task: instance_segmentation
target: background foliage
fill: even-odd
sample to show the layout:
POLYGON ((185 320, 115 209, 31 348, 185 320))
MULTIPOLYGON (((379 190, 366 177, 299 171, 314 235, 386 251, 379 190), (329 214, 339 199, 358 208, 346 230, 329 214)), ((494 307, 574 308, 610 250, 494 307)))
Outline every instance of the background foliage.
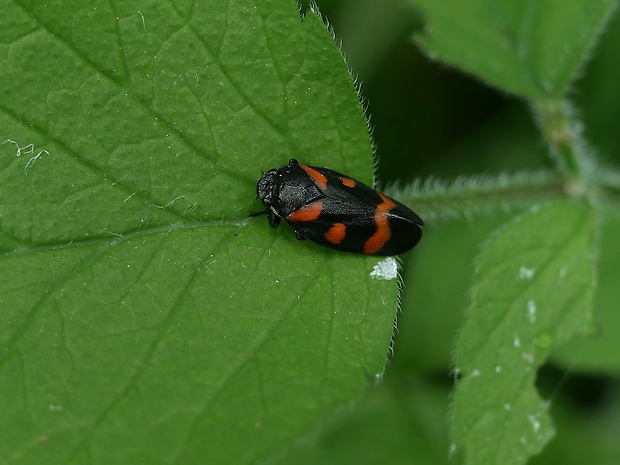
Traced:
POLYGON ((283 165, 290 156, 343 171, 371 183, 371 144, 356 90, 330 32, 313 12, 284 1, 136 2, 27 2, 3 0, 0 27, 0 146, 0 432, 0 463, 448 463, 523 463, 542 450, 532 463, 599 463, 618 461, 618 419, 617 268, 617 126, 620 110, 615 49, 619 40, 615 2, 561 1, 528 2, 324 1, 319 4, 360 83, 377 147, 379 178, 428 221, 420 246, 404 257, 404 290, 393 354, 383 375, 396 315, 396 280, 378 280, 371 274, 379 259, 338 254, 296 241, 288 228, 270 229, 262 219, 248 221, 259 171, 283 165), (575 338, 597 327, 597 338, 575 338), (414 177, 444 182, 412 184, 414 177))
MULTIPOLYGON (((384 2, 392 7, 377 10, 373 2, 321 2, 354 69, 359 71, 374 126, 382 179, 389 180, 420 176, 452 180, 462 175, 527 172, 533 173, 553 167, 556 159, 549 152, 549 139, 541 133, 534 98, 521 99, 511 95, 518 89, 504 85, 470 68, 483 61, 484 44, 466 51, 466 31, 477 23, 470 3, 444 8, 456 18, 450 38, 464 56, 442 63, 429 61, 411 37, 432 36, 439 28, 421 2, 413 2, 413 11, 403 1, 384 2), (380 33, 368 34, 368 23, 381 24, 380 33), (452 70, 458 64, 465 72, 452 70)), ((367 413, 366 438, 381 437, 383 458, 394 463, 445 463, 470 459, 474 463, 522 463, 527 460, 518 446, 491 461, 469 456, 463 448, 449 449, 459 432, 446 425, 446 415, 453 419, 456 399, 447 395, 454 381, 455 338, 465 338, 462 328, 465 311, 479 292, 473 273, 480 270, 480 250, 494 247, 498 226, 521 220, 521 208, 486 209, 488 198, 476 198, 485 214, 476 216, 477 209, 464 200, 460 216, 452 207, 441 221, 429 221, 423 244, 406 261, 403 307, 396 336, 395 354, 387 369, 384 385, 366 397, 359 409, 367 413), (438 402, 439 391, 447 396, 438 402)), ((605 463, 618 461, 620 452, 613 444, 618 432, 617 414, 618 332, 616 277, 618 220, 614 204, 595 200, 594 223, 590 223, 590 256, 585 261, 592 270, 594 280, 575 295, 593 301, 596 335, 581 341, 575 340, 554 350, 550 360, 536 373, 536 386, 548 409, 557 435, 531 463, 605 463)), ((619 147, 614 132, 620 118, 619 93, 613 87, 620 69, 614 59, 619 41, 617 16, 602 15, 603 23, 594 28, 593 48, 581 50, 572 79, 562 91, 550 87, 550 93, 570 102, 589 155, 608 168, 617 166, 619 147)), ((586 13, 572 21, 568 18, 586 2, 563 3, 537 2, 543 8, 555 8, 557 27, 572 37, 558 36, 562 52, 587 28, 586 13)), ((359 411, 352 421, 339 419, 339 440, 356 424, 348 446, 336 445, 326 433, 319 449, 328 457, 353 451, 354 434, 360 435, 359 411)), ((550 250, 551 230, 529 217, 527 234, 539 242, 538 252, 550 250)), ((535 39, 523 46, 523 54, 535 55, 539 47, 551 48, 553 41, 535 39)), ((498 262, 509 258, 515 243, 508 240, 498 262)), ((492 273, 490 282, 501 295, 506 285, 492 273)), ((499 438, 475 440, 479 450, 499 438)), ((362 463, 379 463, 377 449, 367 462, 355 455, 362 463)), ((587 183, 604 182, 605 175, 600 173, 587 183)), ((614 199, 615 187, 604 193, 603 199, 614 199)), ((445 196, 433 205, 451 207, 445 196)), ((540 59, 537 66, 553 65, 553 60, 540 59)), ((524 422, 533 425, 543 426, 524 415, 524 422)), ((506 8, 527 3, 501 2, 506 8)), ((498 344, 486 348, 481 352, 498 351, 498 344)), ((501 436, 509 429, 502 424, 497 430, 501 436)), ((501 382, 490 390, 506 390, 501 382)), ((495 57, 498 68, 507 60, 495 57)), ((502 41, 488 40, 487 48, 502 41)), ((589 324, 584 321, 579 330, 586 330, 589 324)), ((423 191, 417 201, 428 197, 423 191)))

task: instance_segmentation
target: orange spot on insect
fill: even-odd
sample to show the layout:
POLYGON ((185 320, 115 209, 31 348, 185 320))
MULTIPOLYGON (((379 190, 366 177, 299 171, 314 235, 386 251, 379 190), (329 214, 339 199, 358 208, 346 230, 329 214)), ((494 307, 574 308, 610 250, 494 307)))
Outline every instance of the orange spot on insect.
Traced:
POLYGON ((341 181, 344 186, 351 188, 355 187, 356 185, 357 184, 355 180, 351 179, 352 178, 341 177, 341 181))
POLYGON ((339 244, 345 238, 346 234, 346 226, 341 223, 334 223, 330 228, 324 235, 327 240, 334 244, 339 244))
POLYGON ((286 220, 296 222, 307 222, 317 220, 323 210, 323 205, 321 201, 317 201, 295 211, 290 214, 286 217, 286 220))
POLYGON ((325 191, 327 188, 327 184, 328 182, 326 176, 315 170, 309 166, 300 164, 299 166, 315 181, 321 190, 325 191))
POLYGON ((392 209, 396 208, 397 204, 382 193, 378 193, 382 200, 382 201, 376 208, 374 214, 374 220, 377 226, 377 231, 364 243, 364 253, 369 254, 374 254, 380 251, 391 238, 391 229, 389 225, 388 214, 392 209))

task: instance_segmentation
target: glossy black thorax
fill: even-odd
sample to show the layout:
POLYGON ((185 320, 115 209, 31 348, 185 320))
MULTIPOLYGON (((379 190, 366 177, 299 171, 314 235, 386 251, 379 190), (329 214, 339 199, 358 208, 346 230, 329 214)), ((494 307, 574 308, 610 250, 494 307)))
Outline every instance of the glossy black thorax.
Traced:
POLYGON ((315 183, 299 165, 296 160, 291 159, 285 167, 269 170, 262 175, 257 184, 257 197, 278 216, 282 217, 286 217, 295 211, 301 208, 325 197, 325 194, 317 187, 315 183))

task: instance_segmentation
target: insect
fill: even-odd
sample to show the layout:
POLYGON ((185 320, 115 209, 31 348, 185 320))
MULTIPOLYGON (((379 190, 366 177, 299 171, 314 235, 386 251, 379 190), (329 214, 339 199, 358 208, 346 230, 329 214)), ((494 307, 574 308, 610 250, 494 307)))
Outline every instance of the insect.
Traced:
POLYGON ((294 230, 298 239, 308 239, 326 247, 348 252, 376 255, 396 255, 407 251, 414 247, 421 238, 423 221, 418 215, 401 203, 347 176, 327 168, 313 167, 302 164, 291 158, 286 166, 264 172, 257 183, 257 196, 267 208, 263 211, 250 213, 251 217, 266 214, 269 224, 274 228, 278 227, 283 217, 294 230))

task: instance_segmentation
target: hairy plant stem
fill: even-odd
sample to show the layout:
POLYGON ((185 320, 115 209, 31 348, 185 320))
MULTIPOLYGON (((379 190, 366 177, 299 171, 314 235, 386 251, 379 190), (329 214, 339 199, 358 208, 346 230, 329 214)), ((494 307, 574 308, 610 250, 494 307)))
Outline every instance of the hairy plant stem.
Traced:
POLYGON ((428 180, 423 183, 418 182, 411 186, 401 189, 394 186, 387 188, 385 192, 403 201, 424 217, 468 216, 472 214, 489 212, 498 209, 509 210, 515 208, 521 208, 554 198, 560 198, 566 195, 564 180, 560 174, 548 171, 530 173, 502 174, 497 176, 485 175, 459 178, 452 182, 444 182, 436 180, 428 180))

